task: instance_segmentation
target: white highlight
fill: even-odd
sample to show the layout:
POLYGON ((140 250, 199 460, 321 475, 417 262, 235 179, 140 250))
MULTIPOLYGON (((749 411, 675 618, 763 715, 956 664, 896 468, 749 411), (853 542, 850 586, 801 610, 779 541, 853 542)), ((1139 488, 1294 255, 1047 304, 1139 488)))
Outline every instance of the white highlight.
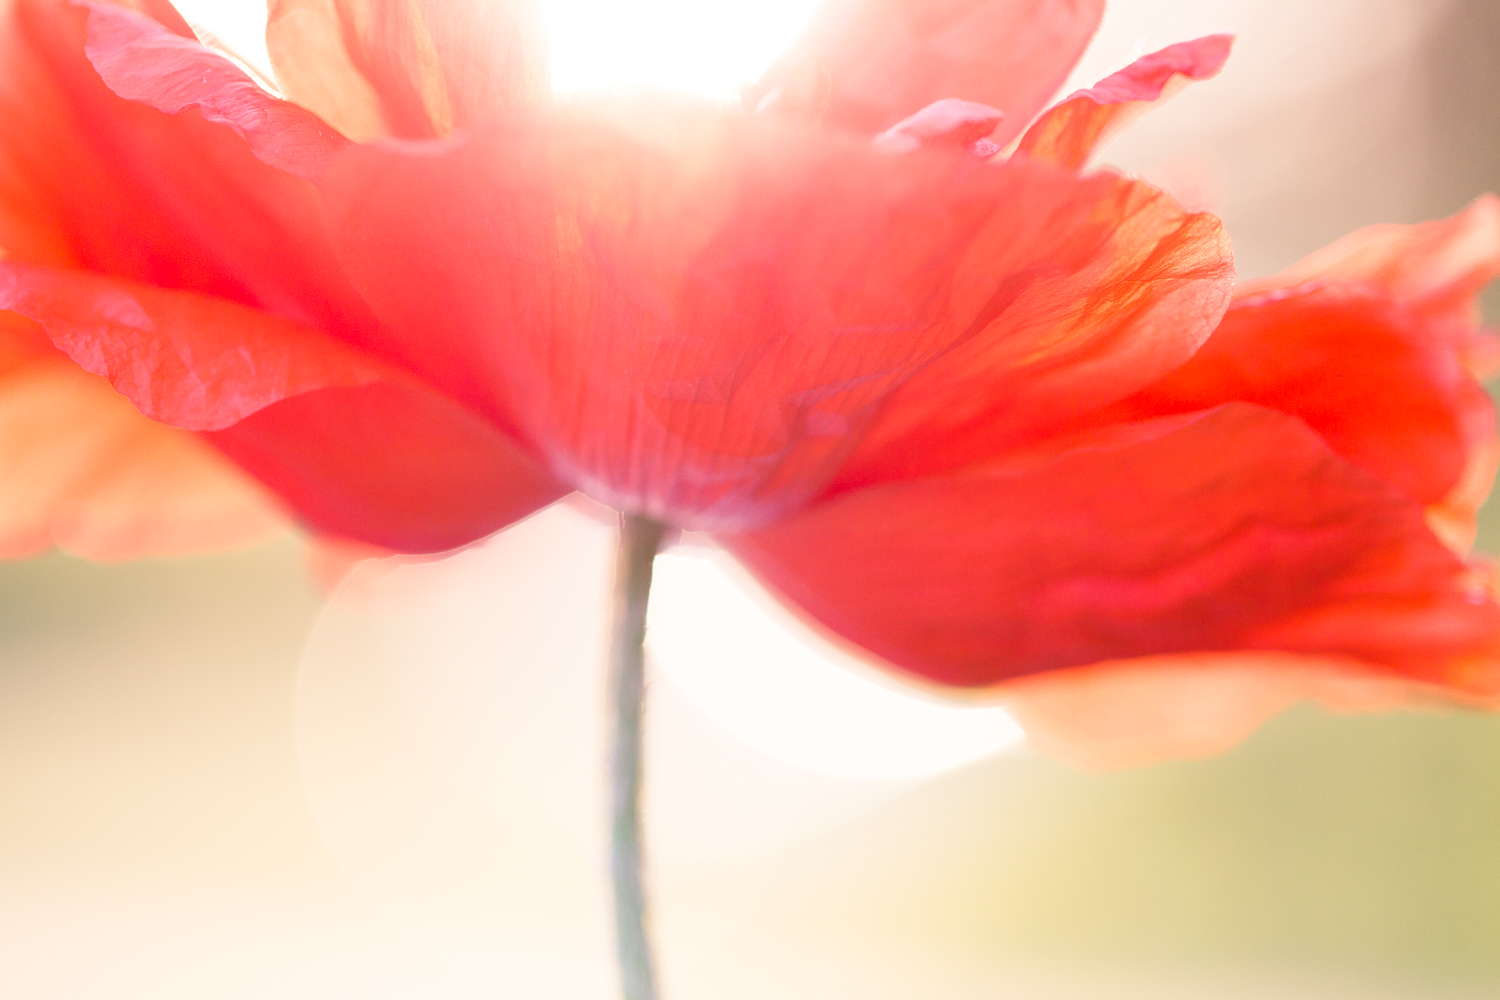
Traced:
POLYGON ((648 645, 654 664, 700 711, 744 743, 778 760, 828 776, 867 780, 894 780, 932 775, 997 752, 1021 741, 1023 733, 1001 708, 939 703, 920 693, 874 679, 869 668, 804 627, 784 611, 752 596, 757 588, 723 553, 686 554, 680 550, 658 558, 653 587, 648 645))
POLYGON ((721 100, 736 100, 742 87, 753 82, 795 38, 814 9, 814 0, 544 0, 551 44, 551 70, 554 93, 565 95, 613 89, 686 92, 721 100))
MULTIPOLYGON (((468 550, 433 562, 371 561, 361 565, 327 607, 304 654, 297 701, 298 750, 309 802, 330 852, 348 879, 394 928, 442 956, 450 967, 504 987, 506 995, 545 997, 607 996, 613 981, 604 860, 605 647, 615 531, 560 503, 468 550)), ((1016 730, 997 710, 938 705, 898 693, 823 658, 852 663, 814 637, 803 647, 796 623, 736 587, 737 567, 720 553, 662 555, 651 615, 645 825, 657 927, 668 982, 679 982, 738 933, 777 857, 787 846, 837 827, 907 792, 914 780, 1012 742, 1016 730)), ((682 989, 682 994, 715 995, 713 989, 682 989)))

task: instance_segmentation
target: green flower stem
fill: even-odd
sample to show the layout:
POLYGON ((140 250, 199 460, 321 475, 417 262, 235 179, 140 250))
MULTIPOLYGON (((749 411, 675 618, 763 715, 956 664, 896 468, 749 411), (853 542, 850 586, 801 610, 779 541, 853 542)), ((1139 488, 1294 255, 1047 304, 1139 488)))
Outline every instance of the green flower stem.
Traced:
POLYGON ((610 857, 619 962, 624 1000, 657 1000, 650 943, 646 927, 646 903, 642 875, 640 796, 642 777, 642 726, 645 690, 643 646, 653 563, 665 531, 663 524, 635 515, 622 516, 614 587, 609 666, 609 694, 614 726, 610 750, 610 857))

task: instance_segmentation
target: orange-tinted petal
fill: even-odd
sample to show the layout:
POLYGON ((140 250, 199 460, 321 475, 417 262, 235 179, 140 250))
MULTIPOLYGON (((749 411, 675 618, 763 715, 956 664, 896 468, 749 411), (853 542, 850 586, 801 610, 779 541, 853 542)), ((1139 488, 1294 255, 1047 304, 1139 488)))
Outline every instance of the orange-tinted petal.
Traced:
POLYGON ((1493 407, 1441 326, 1419 311, 1402 305, 1369 286, 1338 282, 1318 283, 1237 299, 1205 346, 1181 368, 1099 419, 1137 419, 1166 413, 1191 412, 1238 399, 1299 416, 1341 455, 1424 506, 1442 503, 1465 476, 1472 455, 1491 452, 1495 432, 1493 407))
POLYGON ((327 183, 335 234, 349 272, 395 337, 386 355, 521 434, 566 481, 619 508, 644 510, 688 526, 740 527, 774 518, 816 492, 864 431, 882 400, 908 378, 926 378, 944 354, 963 344, 959 372, 990 384, 1114 399, 1179 362, 1206 334, 1228 292, 1226 256, 1216 222, 1189 218, 1150 188, 1112 176, 1085 178, 1035 162, 987 165, 957 150, 878 155, 865 140, 771 121, 647 107, 618 120, 567 109, 540 123, 522 121, 437 147, 351 149, 331 168, 327 183))
POLYGON ((548 92, 545 39, 538 5, 530 0, 468 0, 459 4, 440 0, 270 0, 266 41, 279 82, 291 100, 313 111, 353 139, 364 141, 382 136, 430 138, 473 125, 504 109, 538 103, 548 92))
POLYGON ((1291 287, 1310 281, 1332 279, 1370 284, 1397 302, 1454 322, 1460 335, 1471 335, 1477 323, 1477 293, 1500 273, 1500 197, 1487 193, 1453 216, 1416 225, 1378 225, 1359 230, 1319 250, 1283 272, 1243 283, 1237 293, 1246 296, 1291 287))
POLYGON ((1122 429, 1049 458, 944 477, 875 486, 839 495, 774 526, 724 540, 761 578, 826 628, 910 673, 949 685, 985 686, 1022 676, 1113 660, 1187 652, 1263 650, 1358 658, 1383 672, 1472 694, 1500 693, 1500 611, 1485 580, 1426 529, 1421 507, 1335 455, 1321 438, 1296 418, 1238 402, 1210 411, 1122 429))
POLYGON ((828 81, 822 116, 826 124, 870 134, 878 133, 939 99, 956 98, 994 106, 1006 115, 992 139, 1003 146, 1016 136, 1060 86, 1098 25, 1103 9, 1103 0, 827 0, 800 41, 746 96, 752 108, 775 88, 814 72, 828 81))
POLYGON ((1298 702, 1313 702, 1336 712, 1374 712, 1406 707, 1449 707, 1465 704, 1493 704, 1493 699, 1474 699, 1454 690, 1373 671, 1369 665, 1344 657, 1325 657, 1261 651, 1194 653, 1124 660, 1030 676, 1006 686, 1000 701, 1026 732, 1030 745, 1042 754, 1090 769, 1115 769, 1142 766, 1164 760, 1210 756, 1231 748, 1267 719, 1298 702))
POLYGON ((107 88, 85 55, 87 10, 56 0, 12 0, 0 7, 0 149, 0 247, 9 260, 93 270, 159 286, 200 291, 359 337, 371 321, 334 261, 324 236, 316 190, 308 182, 261 163, 231 129, 190 112, 172 115, 120 98, 107 88))
POLYGON ((195 435, 148 420, 100 378, 86 372, 57 353, 7 368, 0 365, 0 558, 16 558, 56 547, 93 559, 115 559, 188 554, 258 541, 287 523, 282 507, 269 493, 195 435))
POLYGON ((504 432, 408 376, 312 329, 229 302, 187 292, 172 292, 82 273, 0 264, 0 306, 34 319, 83 367, 104 376, 147 416, 185 428, 214 432, 209 439, 278 493, 315 529, 402 551, 435 551, 460 545, 491 533, 564 493, 504 432))
POLYGON ((1088 89, 1077 92, 1044 113, 1026 132, 1018 147, 1018 152, 1074 169, 1081 169, 1096 150, 1113 135, 1156 104, 1164 101, 1190 82, 1216 76, 1228 57, 1233 38, 1228 35, 1213 35, 1169 46, 1140 59, 1088 89))
MULTIPOLYGON (((1220 220, 1208 214, 1186 214, 1169 196, 1143 183, 1101 171, 1071 186, 1059 179, 1052 184, 1074 195, 1056 199, 1028 198, 1016 215, 1027 220, 1026 236, 966 257, 954 283, 965 293, 986 295, 971 337, 906 382, 886 402, 866 440, 838 473, 837 488, 929 474, 982 461, 1143 388, 1186 361, 1208 337, 1229 303, 1234 265, 1220 220)), ((1020 158, 1009 169, 1037 169, 1045 165, 1020 158)), ((1054 178, 1073 176, 1048 166, 1054 178)))
POLYGON ((235 128, 261 161, 297 176, 316 180, 329 158, 348 141, 310 112, 264 91, 249 75, 225 57, 191 39, 181 37, 155 21, 111 3, 76 3, 89 9, 87 55, 106 84, 123 99, 145 103, 171 115, 195 108, 205 119, 235 128))
POLYGON ((1477 509, 1489 492, 1500 453, 1492 404, 1477 382, 1494 339, 1478 330, 1475 295, 1500 269, 1500 201, 1486 196, 1451 218, 1415 226, 1373 227, 1333 244, 1280 275, 1245 283, 1216 333, 1189 363, 1140 395, 1095 418, 1099 422, 1200 409, 1238 398, 1295 414, 1319 432, 1343 456, 1427 506, 1431 526, 1460 551, 1472 543, 1477 509))

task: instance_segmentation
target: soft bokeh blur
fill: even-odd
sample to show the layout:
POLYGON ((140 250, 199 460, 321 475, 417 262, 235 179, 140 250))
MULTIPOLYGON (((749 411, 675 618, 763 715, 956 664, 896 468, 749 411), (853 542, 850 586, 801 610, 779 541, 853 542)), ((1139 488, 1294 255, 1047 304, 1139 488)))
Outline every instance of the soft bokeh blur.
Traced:
MULTIPOLYGON (((608 995, 587 802, 589 734, 601 707, 587 699, 589 624, 604 596, 597 554, 566 563, 472 561, 437 570, 465 600, 432 609, 378 575, 334 610, 308 646, 323 601, 295 538, 250 551, 188 560, 100 566, 54 555, 0 566, 0 998, 599 998, 608 995), (500 645, 493 675, 478 661, 435 654, 469 631, 502 638, 525 599, 573 594, 554 643, 500 645), (503 672, 524 653, 541 664, 535 676, 503 672)), ((656 754, 687 746, 661 767, 651 817, 670 998, 888 998, 1474 998, 1500 996, 1500 718, 1476 715, 1329 716, 1309 709, 1283 715, 1227 756, 1112 775, 1085 775, 1023 753, 997 753, 929 776, 877 781, 798 771, 742 742, 663 678, 656 754)), ((1104 155, 1225 216, 1244 275, 1266 273, 1360 225, 1446 215, 1500 181, 1500 7, 1483 0, 1118 0, 1073 84, 1085 84, 1160 44, 1220 29, 1240 35, 1228 69, 1140 123, 1104 155)), ((228 39, 253 20, 224 0, 183 6, 228 39)), ((1490 507, 1480 545, 1500 552, 1500 508, 1490 507)))

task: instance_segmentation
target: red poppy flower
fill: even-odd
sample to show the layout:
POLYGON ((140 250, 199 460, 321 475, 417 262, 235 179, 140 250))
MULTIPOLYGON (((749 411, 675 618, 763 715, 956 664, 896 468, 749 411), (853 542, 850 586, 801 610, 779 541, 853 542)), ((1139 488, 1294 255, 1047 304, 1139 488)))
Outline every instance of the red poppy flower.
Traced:
POLYGON ((1473 699, 1492 695, 1500 611, 1478 568, 1447 547, 1466 531, 1491 470, 1492 418, 1465 362, 1480 355, 1471 299, 1499 258, 1491 202, 1437 228, 1365 237, 1358 253, 1231 299, 1232 266, 1221 225, 1138 180, 1082 168, 1102 137, 1178 83, 1216 73, 1229 44, 1218 36, 1164 49, 1032 120, 1098 23, 1100 2, 972 0, 835 4, 745 101, 753 114, 655 102, 548 104, 531 23, 512 3, 274 0, 267 35, 286 101, 198 42, 167 4, 12 0, 4 6, 0 196, 0 303, 154 419, 196 433, 272 489, 313 531, 412 552, 443 550, 485 536, 571 491, 685 528, 710 531, 805 614, 899 670, 947 685, 1037 690, 1022 678, 1052 674, 1085 695, 1094 665, 1188 657, 1195 666, 1264 652, 1473 699))

